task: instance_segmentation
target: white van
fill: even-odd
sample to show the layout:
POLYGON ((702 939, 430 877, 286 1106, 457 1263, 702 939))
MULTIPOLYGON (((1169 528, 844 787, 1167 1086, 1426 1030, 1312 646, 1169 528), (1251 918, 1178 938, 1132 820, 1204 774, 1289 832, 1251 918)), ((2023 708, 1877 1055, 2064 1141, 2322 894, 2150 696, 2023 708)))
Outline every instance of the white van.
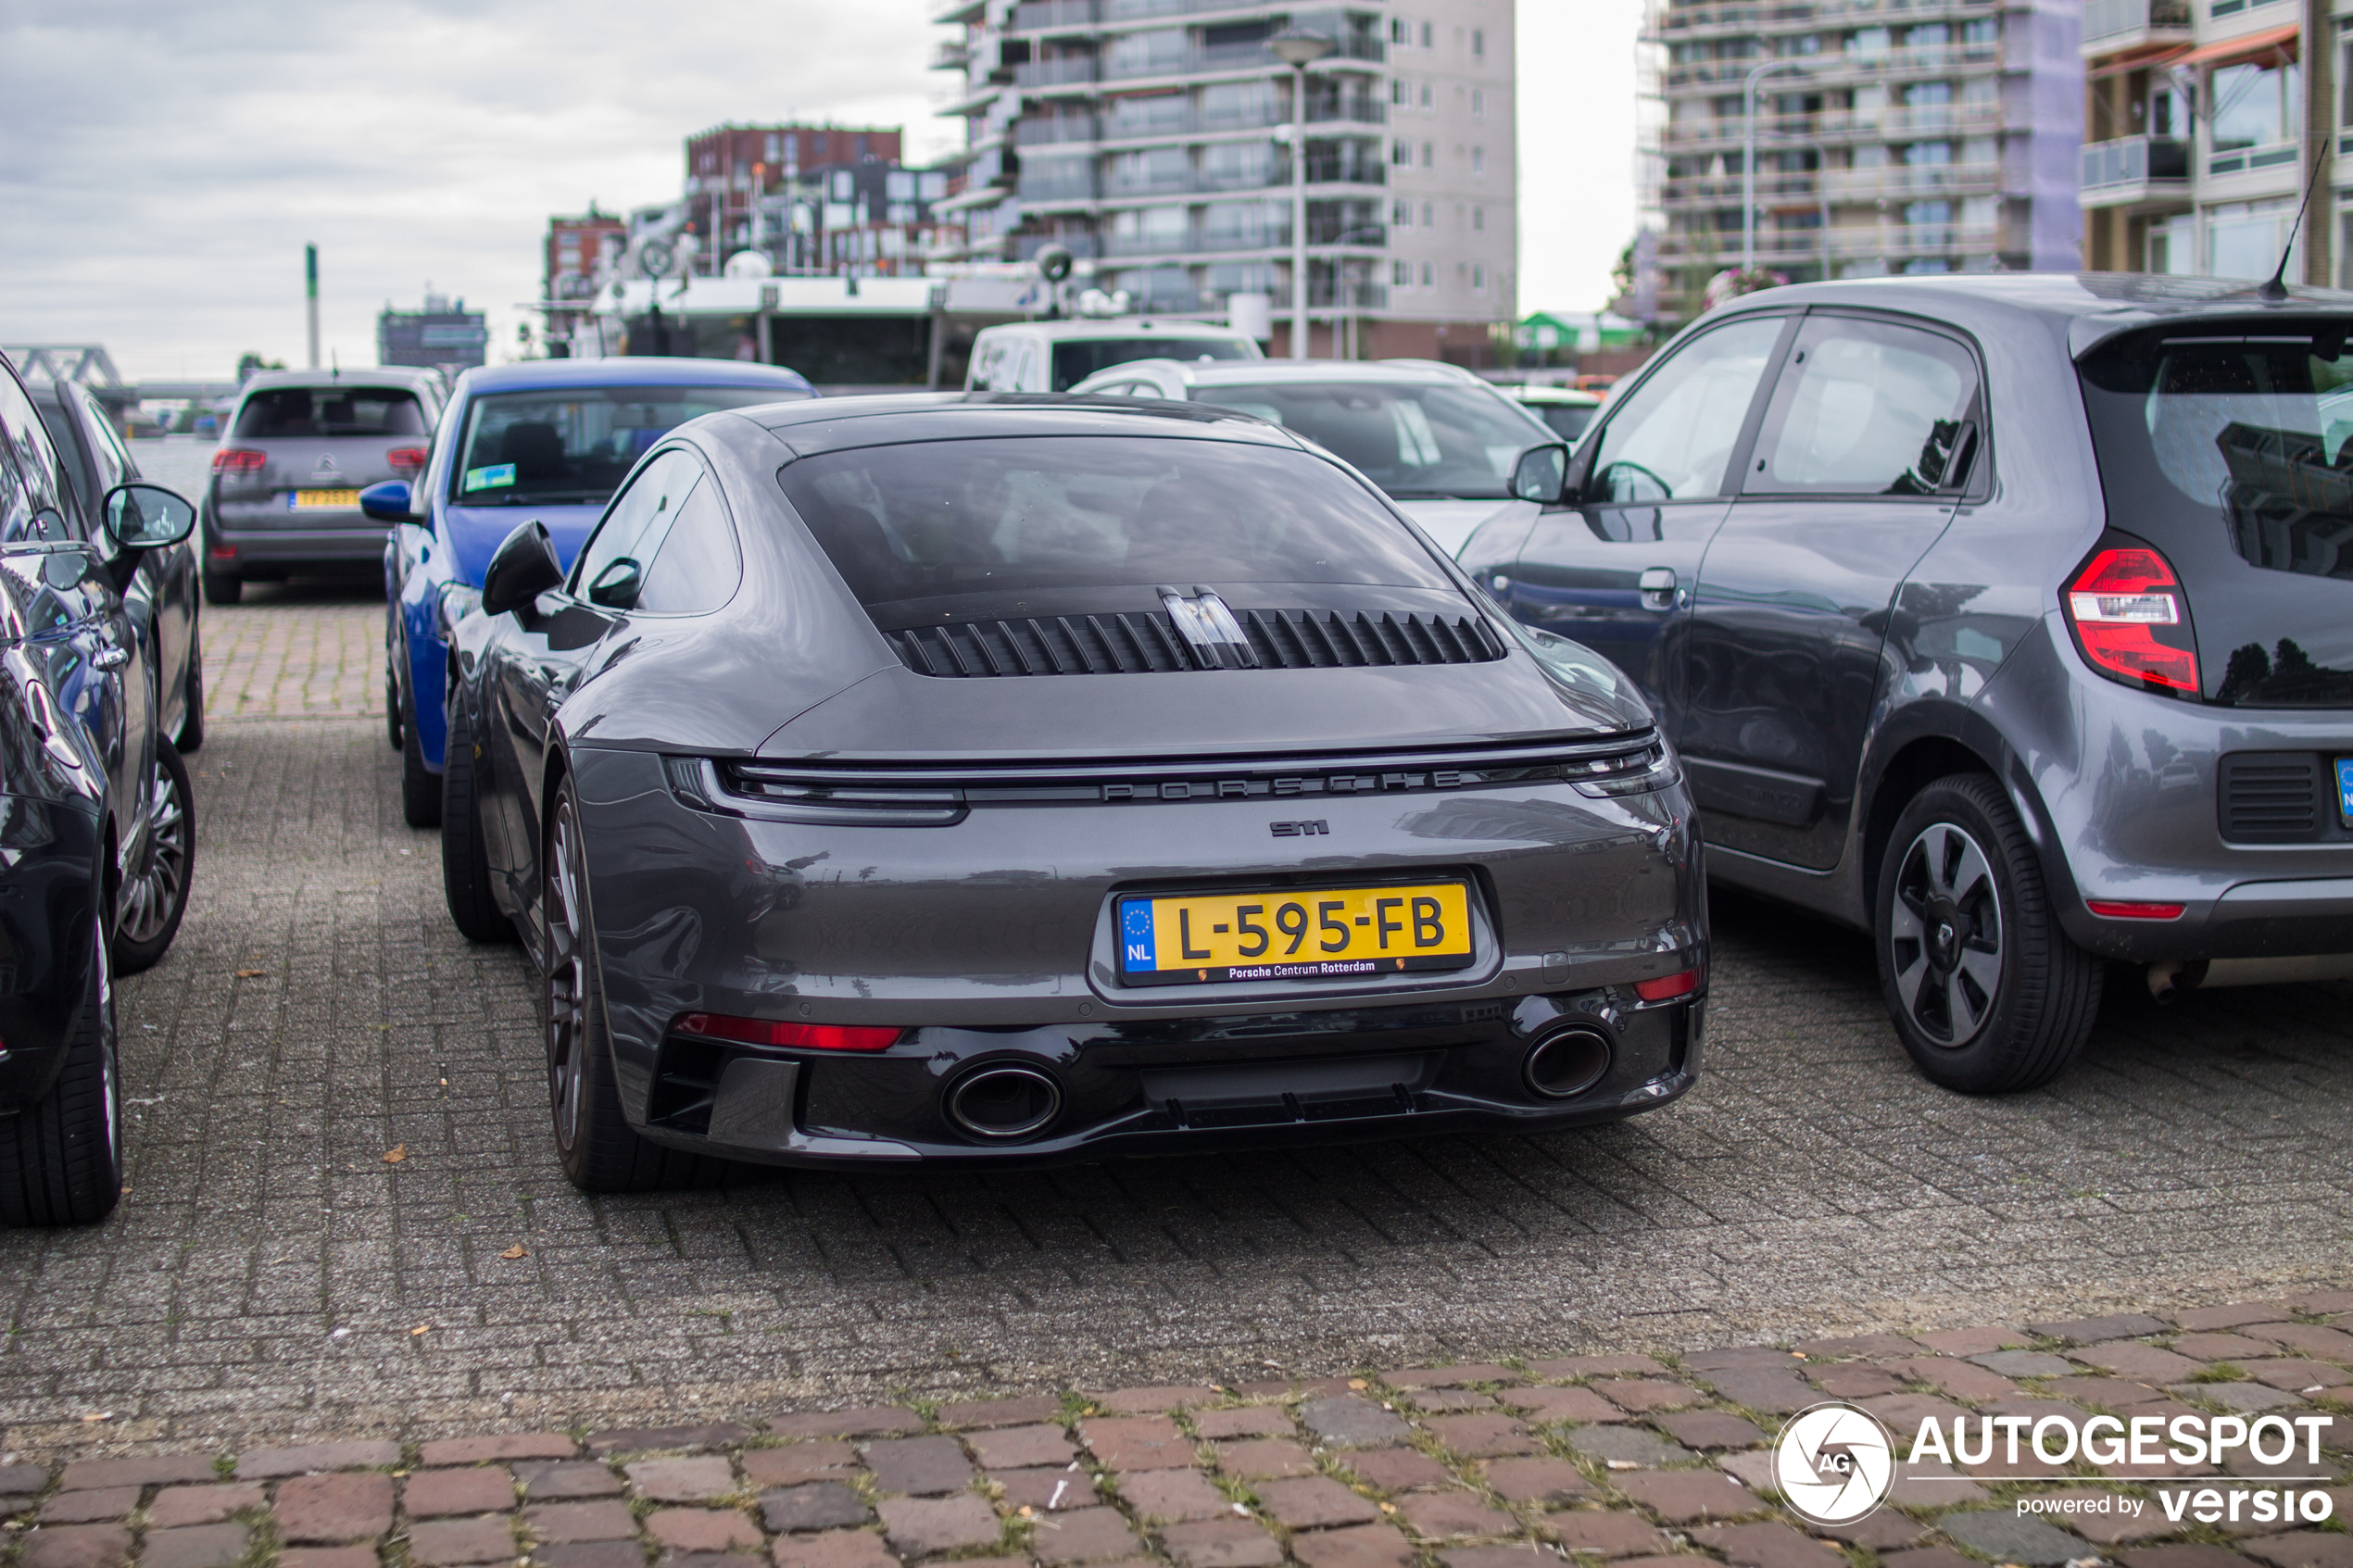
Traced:
POLYGON ((1032 321, 986 327, 975 336, 964 385, 967 391, 1061 392, 1111 366, 1148 358, 1186 361, 1258 359, 1265 358, 1255 340, 1229 328, 1202 322, 1126 320, 1032 321))

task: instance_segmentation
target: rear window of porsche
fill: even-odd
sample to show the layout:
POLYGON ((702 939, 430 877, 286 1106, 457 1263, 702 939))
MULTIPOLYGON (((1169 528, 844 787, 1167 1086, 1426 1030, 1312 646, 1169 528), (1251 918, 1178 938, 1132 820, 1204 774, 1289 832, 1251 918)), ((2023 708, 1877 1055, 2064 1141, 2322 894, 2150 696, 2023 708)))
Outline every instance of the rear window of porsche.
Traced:
POLYGON ((1039 436, 884 445, 808 457, 786 465, 779 477, 786 494, 845 581, 879 623, 891 624, 915 605, 984 597, 994 603, 1029 593, 1068 596, 1213 585, 1222 591, 1272 584, 1373 584, 1452 591, 1453 585, 1428 553, 1372 495, 1325 461, 1302 452, 1216 441, 1039 436))

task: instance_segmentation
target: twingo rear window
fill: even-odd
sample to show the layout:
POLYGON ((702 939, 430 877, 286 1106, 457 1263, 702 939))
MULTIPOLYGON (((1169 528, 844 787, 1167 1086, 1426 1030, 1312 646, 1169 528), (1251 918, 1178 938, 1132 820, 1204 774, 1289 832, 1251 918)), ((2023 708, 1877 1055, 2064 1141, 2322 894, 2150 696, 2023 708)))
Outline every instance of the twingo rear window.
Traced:
POLYGON ((2141 464, 2161 476, 2177 496, 2203 508, 2219 508, 2232 549, 2255 567, 2353 581, 2353 360, 2344 345, 2348 321, 2322 338, 2142 334, 2095 352, 2081 367, 2102 463, 2141 464))
POLYGON ((885 631, 965 613, 1056 615, 1159 608, 1155 587, 1214 585, 1246 608, 1276 608, 1293 601, 1272 585, 1364 584, 1453 591, 1431 555, 1370 495, 1323 460, 1305 453, 1214 440, 1040 436, 884 445, 801 458, 781 470, 781 486, 851 590, 885 631))
POLYGON ((239 411, 233 436, 244 439, 404 436, 426 433, 422 410, 413 392, 399 388, 346 385, 329 387, 296 387, 256 391, 239 411))
POLYGON ((1052 353, 1052 390, 1064 391, 1106 368, 1144 358, 1167 358, 1188 361, 1244 359, 1254 357, 1241 342, 1225 337, 1181 338, 1155 337, 1080 339, 1055 345, 1052 353))

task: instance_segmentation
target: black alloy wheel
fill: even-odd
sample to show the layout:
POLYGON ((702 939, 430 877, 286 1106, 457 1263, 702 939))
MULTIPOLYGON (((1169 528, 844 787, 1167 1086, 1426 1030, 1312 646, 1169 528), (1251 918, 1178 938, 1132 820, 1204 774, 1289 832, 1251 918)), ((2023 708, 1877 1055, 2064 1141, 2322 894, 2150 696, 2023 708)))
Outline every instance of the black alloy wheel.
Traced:
POLYGON ((1957 774, 1932 782, 1907 804, 1888 841, 1876 892, 1874 935, 1882 990, 1900 1040, 1923 1073, 1941 1085, 1968 1093, 2010 1093, 2040 1086, 2064 1071, 2081 1050, 2097 1016, 2104 968, 2060 930, 2023 825, 1995 780, 1982 774, 1957 774))
POLYGON ((405 822, 415 828, 433 828, 443 822, 443 779, 431 772, 422 755, 414 699, 407 683, 395 680, 396 727, 400 733, 402 807, 405 822))
POLYGON ((108 938, 113 921, 102 905, 92 920, 92 952, 81 1018, 68 1045, 64 1068, 46 1098, 0 1120, 0 1223, 19 1226, 57 1226, 96 1223, 119 1204, 123 1183, 120 1059, 108 938))
POLYGON ((184 916, 190 893, 195 841, 193 796, 189 773, 176 746, 158 734, 148 806, 148 825, 136 865, 126 868, 118 897, 114 942, 114 966, 124 974, 139 973, 156 964, 169 948, 184 916))
POLYGON ((479 813, 481 806, 476 788, 479 750, 460 706, 452 705, 442 779, 442 858, 446 900, 454 924, 470 941, 484 944, 513 943, 518 937, 512 923, 497 907, 491 892, 491 876, 479 813))
POLYGON ((574 793, 567 776, 555 791, 543 867, 546 958, 544 997, 551 1118, 560 1161, 573 1185, 589 1192, 648 1190, 709 1184, 724 1176, 725 1162, 663 1148, 640 1137, 631 1129, 619 1099, 586 896, 585 860, 574 793))
POLYGON ((205 692, 202 656, 201 632, 199 627, 192 630, 188 671, 185 684, 182 719, 175 743, 183 757, 200 750, 205 741, 205 692))

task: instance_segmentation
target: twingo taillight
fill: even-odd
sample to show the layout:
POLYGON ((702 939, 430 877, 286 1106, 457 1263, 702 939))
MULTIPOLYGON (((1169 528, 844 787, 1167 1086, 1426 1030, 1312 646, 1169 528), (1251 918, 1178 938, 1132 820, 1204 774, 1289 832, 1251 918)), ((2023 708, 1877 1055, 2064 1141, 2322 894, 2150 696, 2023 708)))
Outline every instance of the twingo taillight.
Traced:
POLYGON ((267 465, 267 453, 253 449, 242 449, 224 446, 216 450, 211 460, 211 470, 216 473, 257 472, 267 465))
POLYGON ((427 448, 409 446, 394 448, 386 452, 386 460, 396 473, 405 477, 413 475, 422 470, 427 462, 427 448))
POLYGON ((2202 689, 2186 592, 2162 553, 2125 534, 2105 535, 2062 594, 2063 611, 2085 659, 2107 677, 2162 694, 2196 696, 2202 689))

